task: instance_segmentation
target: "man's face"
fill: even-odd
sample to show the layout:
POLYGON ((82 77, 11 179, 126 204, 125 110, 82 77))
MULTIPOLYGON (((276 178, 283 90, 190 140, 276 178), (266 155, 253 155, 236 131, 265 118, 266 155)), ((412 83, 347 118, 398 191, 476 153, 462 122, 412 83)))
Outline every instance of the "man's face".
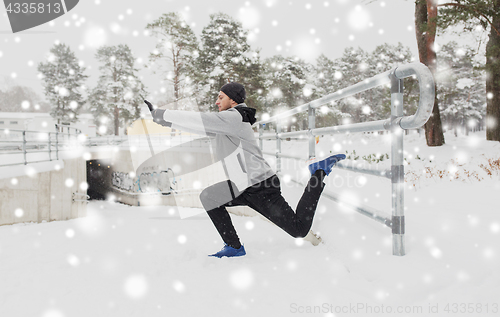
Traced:
POLYGON ((228 97, 224 92, 220 91, 218 97, 216 101, 216 105, 218 106, 219 110, 219 112, 226 110, 232 107, 237 104, 237 103, 228 97))

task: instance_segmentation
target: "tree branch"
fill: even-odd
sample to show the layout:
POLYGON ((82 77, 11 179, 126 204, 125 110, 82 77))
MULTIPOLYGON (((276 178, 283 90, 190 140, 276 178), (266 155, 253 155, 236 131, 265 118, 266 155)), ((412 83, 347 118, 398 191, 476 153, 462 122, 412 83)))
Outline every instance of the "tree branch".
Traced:
POLYGON ((471 9, 475 12, 480 16, 484 18, 496 32, 500 37, 500 33, 499 31, 493 24, 486 15, 485 15, 474 8, 472 8, 469 6, 457 3, 445 3, 443 4, 438 4, 438 7, 447 6, 453 6, 462 8, 467 9, 471 9))

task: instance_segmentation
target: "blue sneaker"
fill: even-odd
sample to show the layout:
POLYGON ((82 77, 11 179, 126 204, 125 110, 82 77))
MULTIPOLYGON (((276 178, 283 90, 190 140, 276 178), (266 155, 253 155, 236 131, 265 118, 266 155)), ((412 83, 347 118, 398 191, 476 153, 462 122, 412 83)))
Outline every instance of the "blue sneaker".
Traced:
POLYGON ((221 258, 225 256, 228 257, 235 257, 247 255, 243 245, 238 249, 236 249, 226 244, 225 245, 219 252, 208 256, 211 256, 221 258))
POLYGON ((308 167, 311 174, 312 175, 318 170, 320 169, 325 171, 326 175, 329 175, 332 170, 333 167, 337 162, 346 158, 346 155, 342 154, 337 154, 328 157, 320 161, 316 161, 314 158, 311 163, 309 163, 308 167))

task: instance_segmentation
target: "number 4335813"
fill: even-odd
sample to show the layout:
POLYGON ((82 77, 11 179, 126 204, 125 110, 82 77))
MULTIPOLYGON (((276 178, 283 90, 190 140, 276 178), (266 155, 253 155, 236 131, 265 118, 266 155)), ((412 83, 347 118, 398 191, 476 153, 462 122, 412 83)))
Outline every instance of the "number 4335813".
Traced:
POLYGON ((472 313, 476 314, 487 313, 499 313, 499 307, 498 303, 482 304, 484 303, 449 303, 443 308, 446 313, 472 313))
POLYGON ((60 3, 46 3, 48 4, 40 3, 9 3, 5 10, 9 13, 14 13, 16 14, 21 13, 28 14, 28 13, 32 14, 41 13, 56 13, 56 14, 60 13, 62 9, 60 3))

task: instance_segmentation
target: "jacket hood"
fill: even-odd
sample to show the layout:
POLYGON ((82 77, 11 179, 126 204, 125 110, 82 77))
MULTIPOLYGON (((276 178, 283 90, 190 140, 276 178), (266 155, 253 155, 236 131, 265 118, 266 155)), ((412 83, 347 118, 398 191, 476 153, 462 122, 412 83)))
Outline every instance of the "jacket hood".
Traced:
POLYGON ((243 103, 233 107, 241 114, 242 118, 243 123, 244 122, 249 122, 252 126, 256 121, 255 115, 256 113, 256 109, 245 106, 247 105, 243 103))

